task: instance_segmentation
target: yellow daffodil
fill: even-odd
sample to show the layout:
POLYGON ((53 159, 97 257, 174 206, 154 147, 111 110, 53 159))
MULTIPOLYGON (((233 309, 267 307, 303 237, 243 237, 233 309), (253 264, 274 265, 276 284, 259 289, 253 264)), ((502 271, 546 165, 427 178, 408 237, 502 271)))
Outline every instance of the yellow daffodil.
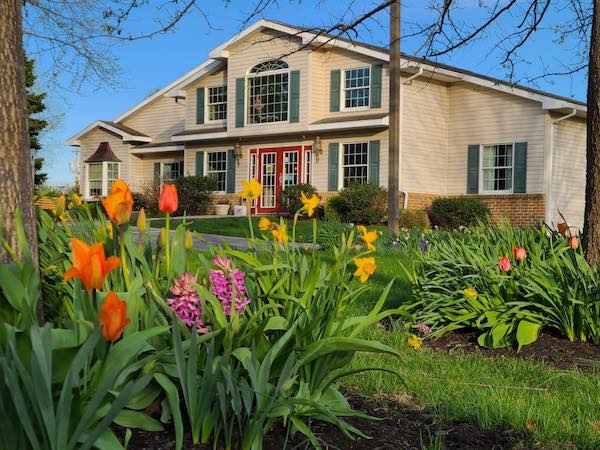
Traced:
POLYGON ((379 235, 376 230, 368 231, 365 226, 359 225, 358 230, 360 234, 360 237, 367 246, 368 250, 375 250, 375 246, 372 244, 378 239, 379 235))
POLYGON ((75 205, 80 206, 81 206, 83 202, 82 201, 81 197, 76 193, 73 193, 72 195, 72 199, 75 205))
POLYGON ((314 214, 314 210, 319 206, 320 200, 318 196, 314 192, 310 198, 307 198, 304 192, 300 192, 300 199, 303 205, 302 210, 306 211, 310 218, 314 214))
POLYGON ((271 228, 272 224, 272 222, 266 217, 261 217, 258 223, 259 230, 263 231, 267 231, 271 228))
POLYGON ((255 200, 261 195, 262 191, 262 185, 254 178, 249 181, 243 180, 242 183, 243 190, 240 194, 240 196, 249 200, 255 200))
POLYGON ((411 334, 411 335, 408 340, 408 342, 409 346, 416 350, 422 347, 422 339, 414 334, 411 334))
POLYGON ((361 283, 364 283, 375 271, 376 267, 375 258, 373 257, 368 257, 362 258, 354 257, 353 261, 357 268, 353 275, 359 278, 361 283))
POLYGON ((271 233, 273 237, 278 244, 282 244, 288 241, 287 229, 287 225, 284 224, 271 231, 271 233))
POLYGON ((471 300, 475 300, 476 299, 478 294, 476 290, 472 288, 465 288, 463 292, 466 297, 471 300))

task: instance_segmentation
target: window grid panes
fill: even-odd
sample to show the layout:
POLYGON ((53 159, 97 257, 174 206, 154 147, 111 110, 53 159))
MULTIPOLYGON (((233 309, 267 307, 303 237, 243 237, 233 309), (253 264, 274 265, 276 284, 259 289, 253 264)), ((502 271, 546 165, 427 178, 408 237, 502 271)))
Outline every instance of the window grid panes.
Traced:
POLYGON ((288 64, 284 61, 280 60, 270 60, 258 64, 253 67, 250 71, 250 73, 258 73, 270 71, 282 70, 288 68, 288 64))
POLYGON ((370 75, 370 68, 360 68, 356 69, 345 70, 344 84, 345 102, 344 101, 345 108, 369 107, 370 75))
POLYGON ((284 170, 283 187, 291 185, 296 185, 298 181, 298 151, 293 151, 289 152, 284 152, 284 170))
POLYGON ((88 177, 89 193, 89 197, 98 196, 102 196, 103 173, 103 163, 90 163, 88 166, 88 177))
POLYGON ((213 177, 217 182, 217 191, 226 191, 227 159, 227 155, 226 151, 220 151, 218 152, 209 152, 207 156, 208 159, 207 164, 207 175, 213 177))
POLYGON ((108 162, 110 163, 107 163, 107 190, 111 190, 114 183, 119 177, 119 164, 117 163, 111 162, 113 163, 108 162))
POLYGON ((248 100, 248 123, 253 124, 288 121, 288 82, 289 74, 286 72, 257 76, 249 79, 248 86, 249 91, 248 100))
POLYGON ((310 151, 306 151, 305 154, 304 175, 304 182, 308 184, 312 183, 311 182, 311 166, 312 162, 311 158, 312 156, 312 152, 310 151))
POLYGON ((262 153, 262 184, 263 188, 261 197, 260 198, 262 208, 274 208, 276 205, 276 175, 275 171, 276 161, 276 153, 262 153))
POLYGON ((163 181, 169 183, 174 181, 175 179, 183 176, 183 161, 176 161, 178 162, 163 163, 163 167, 162 176, 163 181))
POLYGON ((513 144, 499 144, 497 145, 487 145, 483 146, 482 168, 483 191, 508 191, 512 190, 513 167, 513 144))
POLYGON ((227 86, 220 86, 216 87, 208 87, 208 121, 217 121, 226 120, 227 104, 227 86))
POLYGON ((358 143, 344 144, 343 161, 343 186, 346 187, 354 183, 367 183, 368 163, 368 143, 364 143, 358 143))

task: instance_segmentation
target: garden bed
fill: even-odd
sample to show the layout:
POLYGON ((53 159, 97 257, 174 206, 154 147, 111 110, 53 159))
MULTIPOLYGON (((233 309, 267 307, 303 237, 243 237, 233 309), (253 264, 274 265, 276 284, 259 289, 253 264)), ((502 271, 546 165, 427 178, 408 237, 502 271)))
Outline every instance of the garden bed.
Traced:
POLYGON ((536 362, 543 362, 558 369, 565 370, 575 369, 587 372, 600 372, 600 346, 592 343, 577 341, 572 342, 566 339, 546 333, 541 334, 537 340, 531 344, 525 346, 519 351, 512 347, 495 349, 489 349, 479 346, 477 342, 478 333, 473 331, 457 331, 448 333, 437 339, 427 340, 424 346, 438 351, 442 351, 452 354, 460 354, 477 353, 492 357, 508 358, 516 358, 536 362))
MULTIPOLYGON (((379 418, 381 420, 352 419, 348 421, 373 439, 364 439, 358 438, 354 441, 347 438, 335 427, 328 424, 315 424, 312 429, 321 441, 323 448, 342 448, 347 450, 444 448, 453 449, 498 449, 527 448, 528 439, 511 429, 499 429, 481 430, 465 422, 438 422, 425 410, 417 409, 389 396, 380 397, 376 400, 353 396, 349 399, 353 407, 379 418)), ((162 450, 174 448, 175 440, 172 430, 161 432, 148 432, 134 430, 128 449, 133 450, 151 449, 162 450)), ((280 450, 284 448, 285 430, 276 426, 265 438, 264 450, 280 450)), ((288 441, 288 448, 306 448, 305 441, 301 437, 288 441)), ((186 432, 184 449, 208 450, 211 446, 192 447, 191 436, 186 432)))

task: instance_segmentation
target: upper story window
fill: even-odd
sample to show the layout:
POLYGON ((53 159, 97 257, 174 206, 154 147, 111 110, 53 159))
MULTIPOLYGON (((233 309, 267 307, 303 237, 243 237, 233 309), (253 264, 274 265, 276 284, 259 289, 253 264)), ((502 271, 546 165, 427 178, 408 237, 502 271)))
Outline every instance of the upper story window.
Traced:
POLYGON ((484 145, 482 149, 481 164, 482 178, 482 192, 511 192, 513 185, 513 144, 496 144, 494 145, 484 145))
POLYGON ((344 70, 344 109, 357 108, 369 108, 370 84, 370 67, 366 67, 364 68, 356 68, 344 70))
POLYGON ((248 76, 247 113, 247 124, 254 124, 288 121, 289 111, 289 69, 288 65, 285 61, 277 60, 270 60, 258 64, 251 69, 248 76))
POLYGON ((343 187, 346 187, 354 183, 366 183, 368 180, 368 142, 363 142, 361 143, 355 143, 343 144, 343 187))
POLYGON ((208 121, 222 121, 226 120, 227 114, 227 86, 216 86, 214 87, 208 87, 207 92, 207 99, 208 121))

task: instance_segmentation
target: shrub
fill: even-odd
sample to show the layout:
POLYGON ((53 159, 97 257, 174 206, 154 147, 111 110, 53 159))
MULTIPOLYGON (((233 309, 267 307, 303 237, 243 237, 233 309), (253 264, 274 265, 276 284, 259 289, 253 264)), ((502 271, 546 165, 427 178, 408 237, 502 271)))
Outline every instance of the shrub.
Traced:
POLYGON ((175 184, 177 188, 179 203, 178 214, 197 215, 207 214, 212 202, 212 192, 218 189, 216 180, 212 177, 202 176, 190 176, 188 177, 181 177, 175 180, 175 184))
POLYGON ((436 225, 443 228, 450 228, 455 229, 461 226, 466 227, 476 224, 478 220, 487 221, 489 217, 489 210, 485 204, 480 200, 475 198, 441 198, 433 201, 429 212, 429 216, 432 225, 436 225))
POLYGON ((292 215, 293 215, 303 206, 300 200, 300 193, 303 192, 308 197, 310 197, 316 193, 316 188, 309 184, 305 183, 301 184, 286 186, 279 197, 280 204, 284 211, 292 215))
POLYGON ((399 222, 399 228, 417 228, 426 229, 430 228, 430 223, 429 218, 425 210, 412 210, 404 209, 400 211, 399 222))
POLYGON ((140 190, 132 193, 134 201, 134 209, 137 210, 144 208, 147 214, 152 215, 158 214, 158 201, 160 194, 160 183, 156 182, 149 182, 140 186, 140 190))
POLYGON ((331 197, 325 204, 323 208, 324 221, 329 222, 341 222, 340 216, 337 212, 337 211, 334 207, 332 200, 335 197, 331 197))
POLYGON ((384 220, 386 213, 386 206, 387 194, 384 188, 368 183, 357 183, 351 185, 344 189, 336 196, 330 199, 329 203, 339 215, 341 222, 363 224, 376 224, 380 223, 384 220))

